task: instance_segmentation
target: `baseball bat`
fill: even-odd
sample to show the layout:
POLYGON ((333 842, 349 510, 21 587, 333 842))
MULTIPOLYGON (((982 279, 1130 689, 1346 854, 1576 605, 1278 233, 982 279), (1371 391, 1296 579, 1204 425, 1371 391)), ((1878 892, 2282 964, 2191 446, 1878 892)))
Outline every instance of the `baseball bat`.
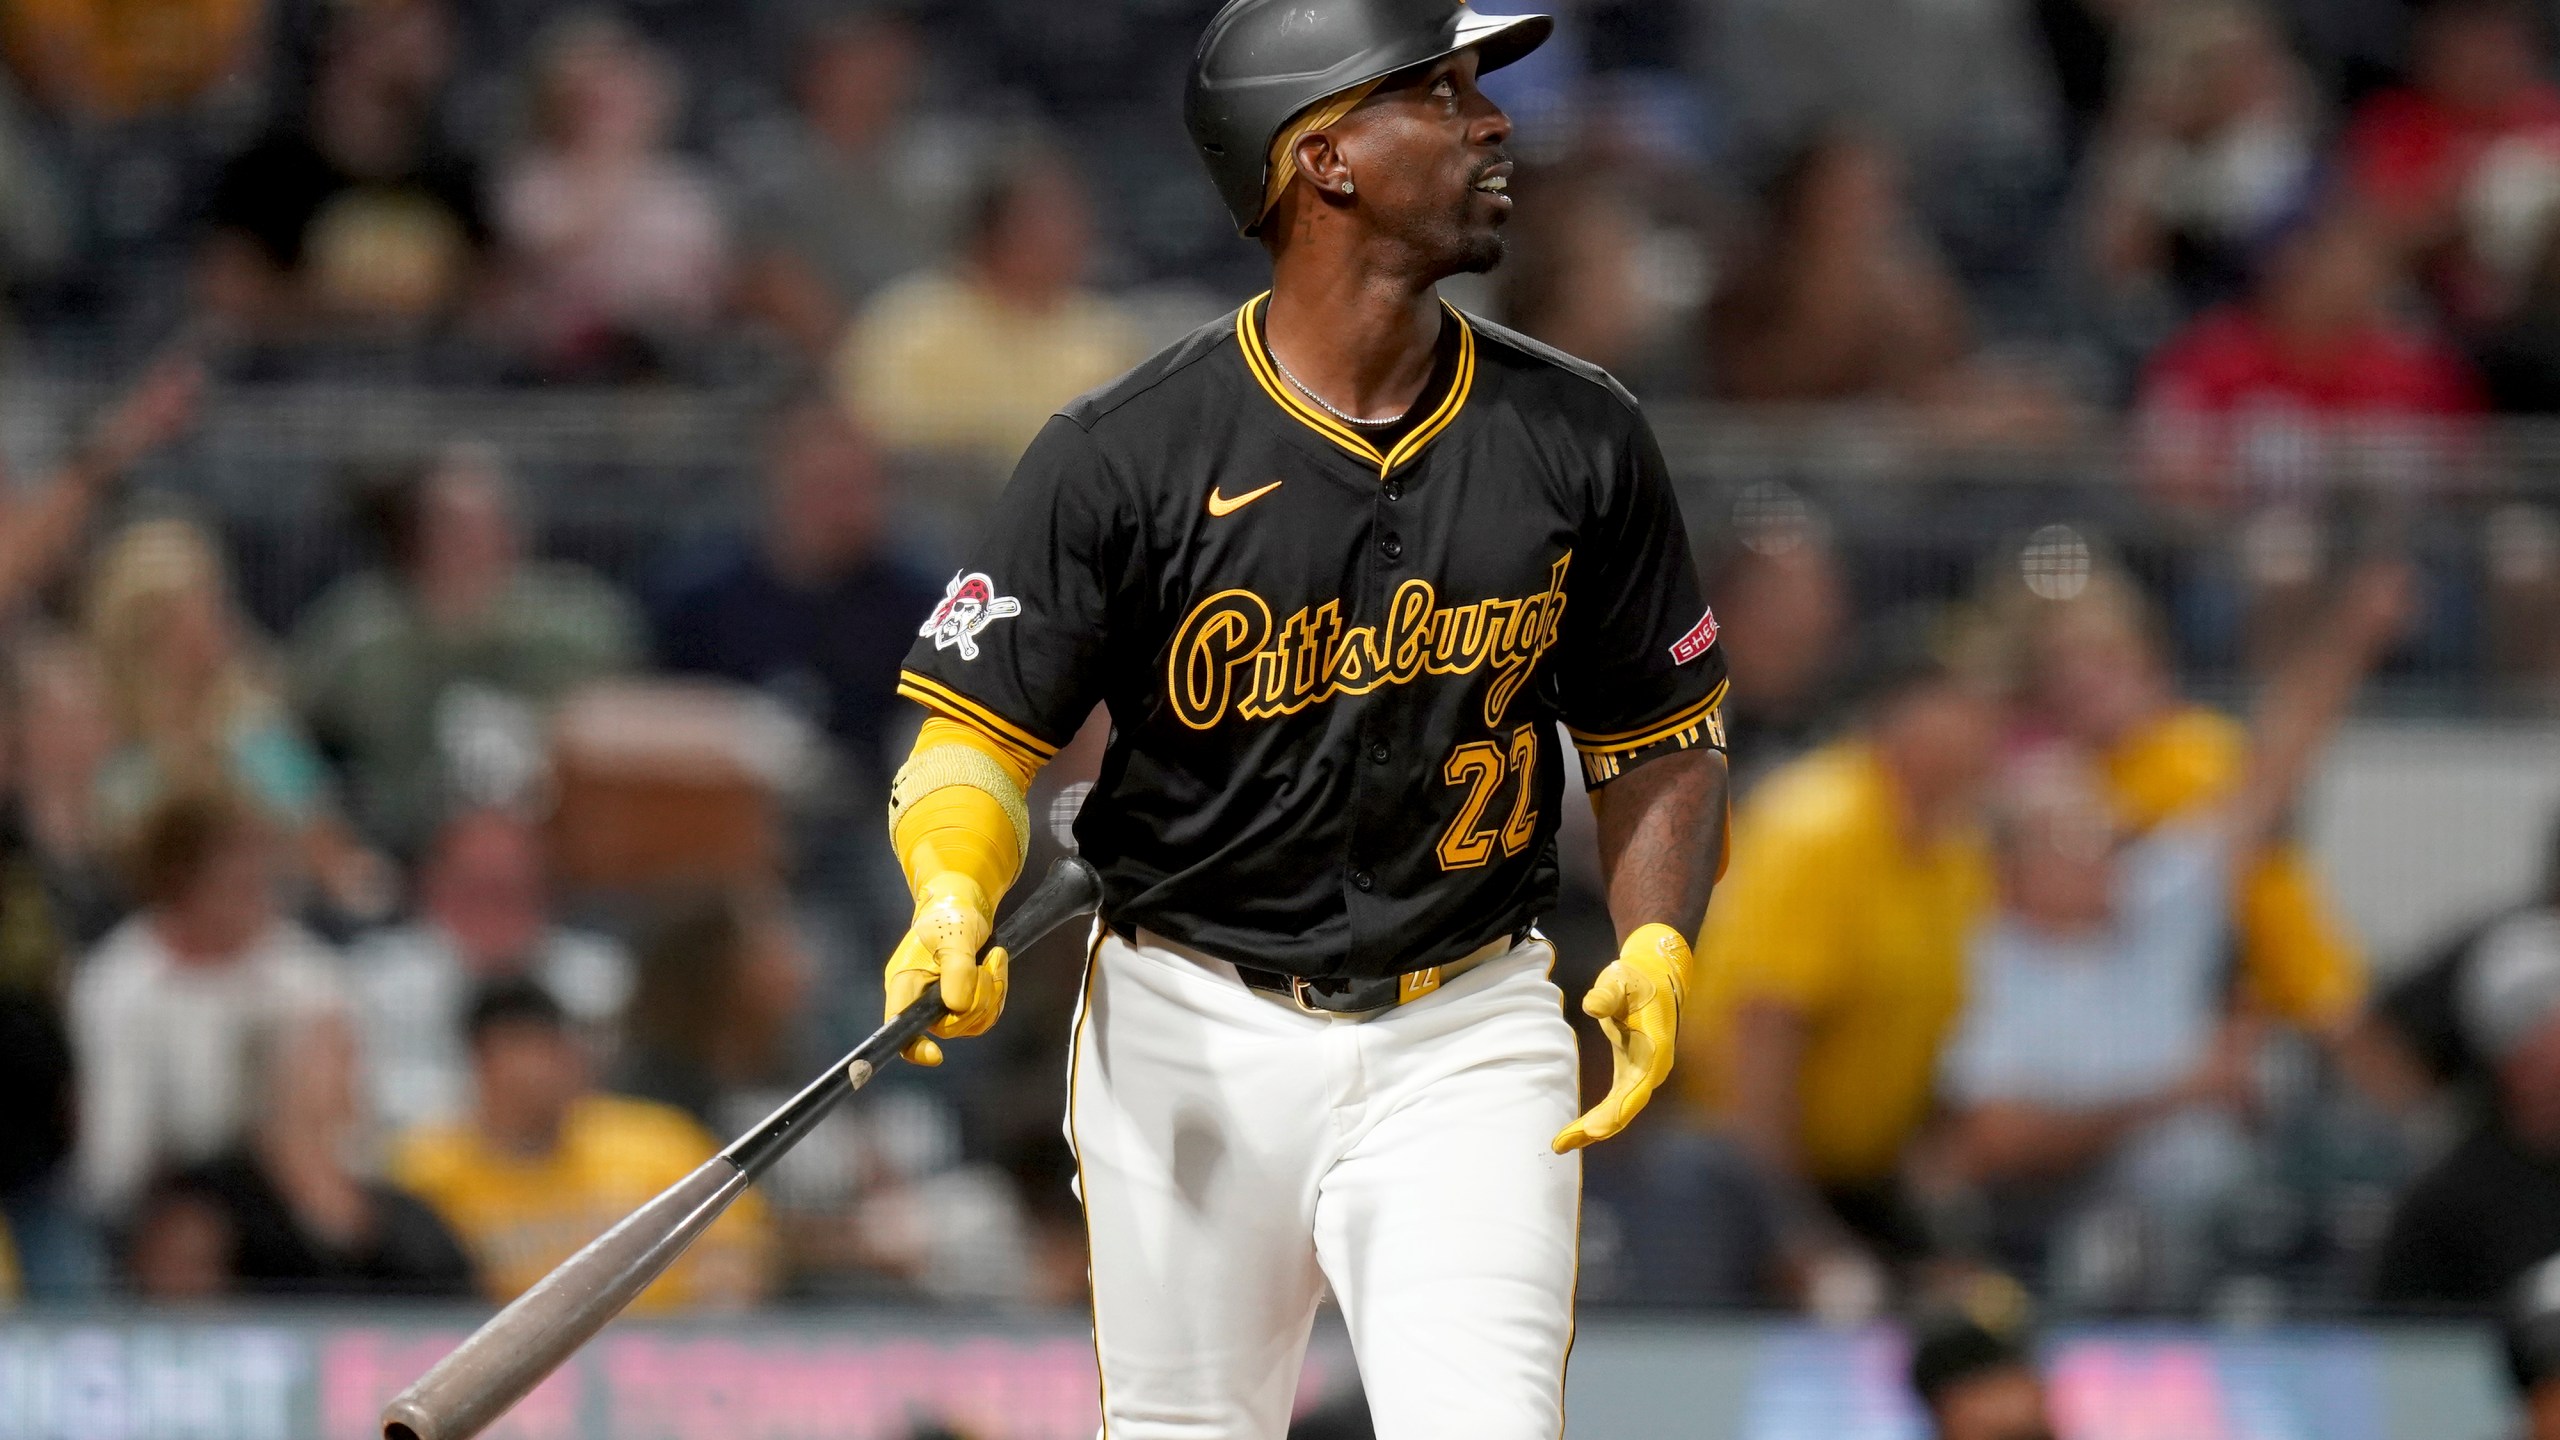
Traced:
MULTIPOLYGON (((599 1236, 510 1303, 388 1404, 382 1416, 383 1440, 468 1440, 505 1412, 626 1306, 730 1206, 740 1193, 850 1093, 866 1084, 888 1060, 947 1013, 937 988, 915 1001, 751 1131, 599 1236)), ((1039 886, 997 927, 990 943, 1017 955, 1072 919, 1091 914, 1100 902, 1100 880, 1086 862, 1071 854, 1058 860, 1039 886)))

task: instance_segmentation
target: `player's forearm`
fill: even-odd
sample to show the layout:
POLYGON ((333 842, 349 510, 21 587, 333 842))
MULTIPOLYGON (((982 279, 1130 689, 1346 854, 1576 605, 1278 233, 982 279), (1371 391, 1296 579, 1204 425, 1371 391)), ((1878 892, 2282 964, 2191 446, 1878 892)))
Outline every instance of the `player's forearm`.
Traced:
POLYGON ((1667 756, 1629 771, 1592 793, 1601 866, 1613 923, 1621 939, 1647 924, 1666 924, 1693 941, 1707 908, 1725 844, 1727 762, 1719 751, 1700 749, 1667 756))
POLYGON ((892 843, 914 893, 936 877, 955 874, 967 877, 980 891, 978 898, 989 910, 1017 876, 1027 850, 1027 810, 1022 793, 1037 765, 958 723, 938 717, 928 720, 893 789, 892 843))

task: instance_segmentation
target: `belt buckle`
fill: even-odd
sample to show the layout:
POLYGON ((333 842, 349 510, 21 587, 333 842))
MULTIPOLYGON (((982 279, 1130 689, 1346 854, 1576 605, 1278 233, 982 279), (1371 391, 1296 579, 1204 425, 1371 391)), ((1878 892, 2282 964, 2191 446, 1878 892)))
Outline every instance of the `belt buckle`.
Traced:
POLYGON ((1305 976, 1291 975, 1289 993, 1292 1003, 1304 1013, 1316 1016, 1330 1016, 1336 1013, 1311 1004, 1308 998, 1310 982, 1305 976))

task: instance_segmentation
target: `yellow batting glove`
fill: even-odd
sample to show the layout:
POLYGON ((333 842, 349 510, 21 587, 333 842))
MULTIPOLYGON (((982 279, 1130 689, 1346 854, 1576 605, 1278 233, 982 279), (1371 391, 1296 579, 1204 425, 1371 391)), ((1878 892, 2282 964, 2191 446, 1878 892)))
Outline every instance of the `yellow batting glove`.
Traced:
MULTIPOLYGON (((933 1026, 930 1034, 944 1038, 964 1038, 986 1032, 1001 1014, 1009 983, 1009 955, 1000 947, 979 958, 978 951, 991 931, 991 905, 981 885, 964 874, 949 871, 929 878, 917 891, 917 908, 910 928, 884 970, 885 1018, 894 1018, 937 983, 950 1014, 933 1026)), ((911 1063, 928 1067, 942 1063, 942 1052, 933 1040, 919 1037, 902 1052, 911 1063)))
POLYGON ((1672 1068, 1682 987, 1692 958, 1688 942, 1671 926, 1655 923, 1641 926, 1624 941, 1619 959, 1605 968, 1585 997, 1582 1009, 1598 1021, 1614 1053, 1611 1091, 1595 1106, 1558 1133, 1552 1145, 1561 1155, 1618 1134, 1641 1111, 1672 1068))

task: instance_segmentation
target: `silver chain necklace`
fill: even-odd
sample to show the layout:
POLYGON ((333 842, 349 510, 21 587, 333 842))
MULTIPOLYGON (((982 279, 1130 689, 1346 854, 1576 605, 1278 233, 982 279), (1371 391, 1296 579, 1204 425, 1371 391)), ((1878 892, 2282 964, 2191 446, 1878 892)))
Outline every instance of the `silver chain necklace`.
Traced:
POLYGON ((1373 428, 1382 428, 1400 423, 1410 412, 1412 405, 1392 416, 1376 419, 1364 419, 1350 415, 1332 406, 1297 377, 1278 359, 1277 354, 1266 345, 1265 352, 1282 375, 1297 391, 1332 416, 1350 425, 1373 428))

